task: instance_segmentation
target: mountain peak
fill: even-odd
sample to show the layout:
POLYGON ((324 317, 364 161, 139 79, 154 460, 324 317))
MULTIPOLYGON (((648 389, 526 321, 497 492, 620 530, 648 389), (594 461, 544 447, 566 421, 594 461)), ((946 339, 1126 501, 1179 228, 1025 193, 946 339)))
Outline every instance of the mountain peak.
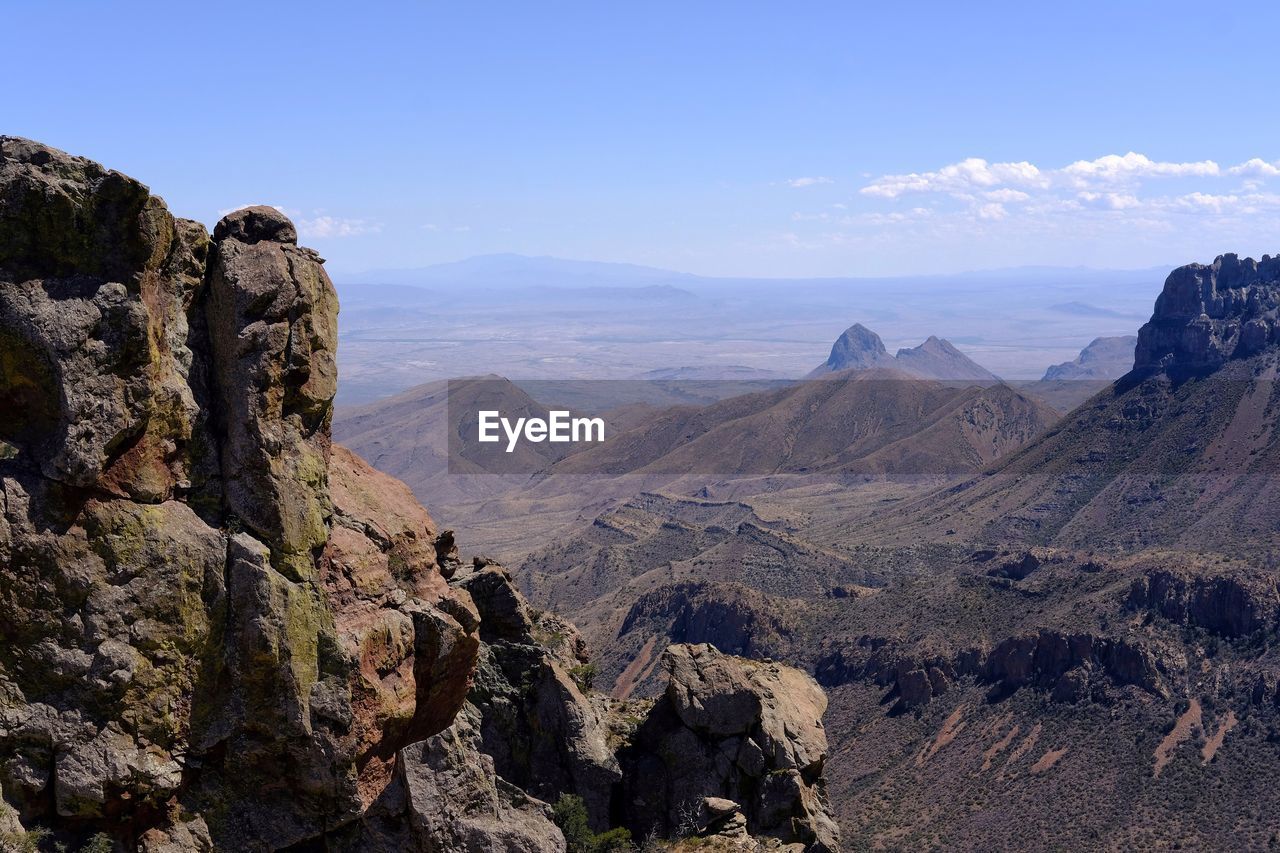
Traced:
POLYGON ((997 382, 997 377, 965 355, 947 340, 931 335, 917 347, 900 349, 894 358, 900 368, 923 377, 946 380, 971 380, 983 382, 997 382))
POLYGON ((859 323, 856 323, 844 331, 834 344, 825 366, 831 371, 836 371, 854 368, 866 368, 876 366, 890 358, 881 338, 874 332, 859 323))
POLYGON ((884 368, 900 371, 917 378, 989 382, 999 381, 996 376, 970 359, 948 341, 931 335, 917 347, 899 349, 896 355, 890 355, 879 335, 858 322, 844 331, 835 342, 827 361, 810 373, 810 378, 845 370, 865 370, 884 368))
POLYGON ((1190 264, 1173 270, 1167 278, 1150 320, 1139 331, 1134 368, 1186 373, 1212 371, 1231 360, 1254 355, 1269 347, 1280 346, 1280 257, 1264 255, 1260 261, 1225 253, 1208 265, 1190 264))

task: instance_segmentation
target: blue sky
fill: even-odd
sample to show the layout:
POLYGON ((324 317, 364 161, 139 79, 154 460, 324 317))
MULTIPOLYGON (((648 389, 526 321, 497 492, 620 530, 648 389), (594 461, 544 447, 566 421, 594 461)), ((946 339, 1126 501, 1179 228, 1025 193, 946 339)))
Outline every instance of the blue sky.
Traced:
POLYGON ((1223 251, 1257 254, 1280 251, 1280 132, 1273 39, 1280 17, 1276 4, 1135 3, 569 2, 345 3, 18 3, 3 0, 9 82, 0 95, 0 132, 30 136, 141 177, 179 213, 213 224, 223 211, 248 203, 272 203, 288 211, 336 270, 415 266, 500 251, 647 264, 707 274, 786 276, 921 273, 1034 264, 1139 267, 1207 259, 1223 251))

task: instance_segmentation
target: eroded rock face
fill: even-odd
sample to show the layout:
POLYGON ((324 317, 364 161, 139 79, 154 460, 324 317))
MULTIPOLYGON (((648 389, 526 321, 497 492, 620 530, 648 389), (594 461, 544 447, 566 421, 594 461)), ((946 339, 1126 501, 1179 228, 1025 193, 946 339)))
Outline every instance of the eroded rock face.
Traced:
POLYGON ((326 598, 333 611, 342 653, 355 666, 350 682, 349 735, 356 758, 362 804, 370 805, 390 780, 399 747, 433 735, 450 725, 466 698, 479 651, 479 615, 467 594, 450 589, 436 567, 435 524, 404 484, 376 470, 342 446, 334 446, 328 475, 336 515, 320 572, 326 598))
POLYGON ((1192 264, 1175 269, 1167 278, 1151 319, 1139 330, 1135 368, 1148 372, 1155 370, 1195 373, 1215 369, 1231 359, 1248 357, 1280 342, 1280 257, 1265 256, 1259 261, 1226 253, 1208 265, 1192 264))
POLYGON ((1280 615, 1280 595, 1274 579, 1264 573, 1208 576, 1170 570, 1150 571, 1133 582, 1126 604, 1127 609, 1149 611, 1175 623, 1197 627, 1223 637, 1241 637, 1275 624, 1280 615))
POLYGON ((826 696, 809 675, 781 664, 755 662, 722 654, 709 645, 675 645, 666 650, 663 663, 671 677, 666 692, 637 732, 632 746, 622 754, 624 773, 622 802, 633 832, 673 835, 700 809, 703 798, 712 794, 740 804, 750 832, 806 844, 813 850, 839 850, 839 831, 828 810, 823 773, 828 747, 821 719, 826 707, 826 696))
POLYGON ((575 628, 552 614, 533 612, 502 566, 490 565, 454 579, 454 584, 472 595, 479 609, 485 642, 470 699, 481 715, 480 729, 482 750, 492 757, 497 774, 536 797, 553 803, 565 794, 581 795, 594 830, 601 831, 611 826, 612 802, 622 773, 609 743, 604 697, 587 697, 573 675, 588 663, 585 646, 575 628))
POLYGON ((423 850, 441 853, 453 851, 491 851, 495 853, 563 853, 566 848, 564 836, 552 820, 551 807, 503 779, 496 773, 493 758, 481 751, 480 714, 474 707, 468 707, 449 729, 407 749, 401 763, 410 814, 410 832, 423 850))
POLYGON ((202 331, 191 324, 209 239, 199 224, 174 218, 140 182, 27 140, 0 137, 0 436, 37 457, 44 477, 75 487, 90 487, 142 501, 156 502, 200 486, 210 473, 211 462, 200 402, 198 342, 202 331))
POLYGON ((138 181, 36 143, 0 137, 0 443, 0 726, 0 785, 25 826, 51 825, 73 846, 101 829, 145 850, 278 849, 313 839, 357 818, 391 781, 397 749, 447 728, 465 698, 478 649, 478 618, 466 594, 448 587, 437 568, 434 524, 402 487, 330 445, 329 426, 335 383, 336 298, 316 254, 297 246, 292 223, 270 207, 230 214, 210 238, 198 224, 177 219, 138 181))

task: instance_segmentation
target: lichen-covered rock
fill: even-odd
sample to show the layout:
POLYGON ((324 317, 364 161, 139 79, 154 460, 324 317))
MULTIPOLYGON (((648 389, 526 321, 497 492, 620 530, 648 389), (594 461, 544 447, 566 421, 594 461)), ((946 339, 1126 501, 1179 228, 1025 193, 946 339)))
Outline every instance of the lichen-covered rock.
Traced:
POLYGON ((663 656, 670 679, 665 693, 636 733, 632 745, 622 753, 624 772, 622 801, 633 833, 671 836, 709 793, 741 803, 749 831, 823 850, 839 849, 839 831, 827 808, 823 770, 827 755, 827 742, 821 719, 826 709, 826 695, 808 674, 776 663, 762 663, 725 655, 706 645, 672 645, 663 656))
POLYGON ((198 815, 180 815, 178 819, 147 829, 139 839, 140 853, 214 853, 215 849, 208 827, 203 818, 198 815))
POLYGON ((436 568, 436 525, 403 484, 375 470, 345 448, 334 446, 330 466, 330 485, 335 510, 333 527, 322 564, 322 580, 344 654, 354 665, 350 688, 350 735, 356 755, 362 801, 368 806, 390 780, 399 747, 435 734, 449 725, 466 699, 479 650, 479 616, 467 593, 450 588, 436 568))
POLYGON ((273 850, 313 841, 360 816, 390 783, 398 749, 447 728, 465 698, 478 649, 478 617, 465 592, 449 589, 436 565, 435 525, 404 488, 343 452, 332 455, 329 421, 335 386, 336 297, 315 252, 298 247, 292 223, 272 208, 250 208, 227 216, 210 239, 202 226, 172 217, 162 201, 135 180, 34 142, 0 137, 0 516, 0 783, 25 826, 51 825, 73 845, 102 830, 142 850, 273 850))
POLYGON ((218 391, 220 444, 226 507, 270 546, 276 568, 297 579, 311 578, 315 552, 325 544, 332 507, 327 483, 333 398, 336 392, 337 297, 316 252, 296 246, 296 230, 286 217, 271 207, 249 207, 230 214, 215 228, 209 268, 208 318, 214 366, 213 381, 218 391))
MULTIPOLYGON (((275 208, 246 208, 224 217, 210 239, 202 225, 176 218, 138 181, 36 143, 0 136, 0 792, 0 834, 51 828, 71 848, 105 831, 119 847, 150 852, 301 849, 561 852, 566 844, 545 805, 570 792, 584 798, 594 828, 607 829, 626 799, 607 699, 590 691, 591 670, 583 639, 568 622, 529 607, 504 569, 479 558, 464 572, 451 535, 441 533, 405 487, 330 442, 338 303, 319 256, 298 246, 294 225, 275 208)), ((674 684, 660 721, 648 727, 663 755, 695 755, 696 776, 668 767, 656 776, 662 816, 684 795, 741 794, 751 828, 824 844, 834 838, 822 802, 821 692, 792 670, 733 662, 702 651, 671 654, 674 684)))
POLYGON ((193 345, 203 333, 192 324, 209 239, 199 224, 175 219, 146 187, 131 178, 27 140, 0 136, 0 436, 39 457, 43 476, 72 486, 91 487, 145 501, 159 501, 200 486, 213 470, 199 398, 204 389, 193 345))

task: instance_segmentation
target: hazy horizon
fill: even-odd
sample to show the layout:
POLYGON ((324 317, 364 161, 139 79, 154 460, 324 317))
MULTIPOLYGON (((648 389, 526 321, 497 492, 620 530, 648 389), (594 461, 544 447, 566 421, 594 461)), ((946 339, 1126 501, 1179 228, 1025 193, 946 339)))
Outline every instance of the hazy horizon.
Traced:
POLYGON ((326 268, 333 280, 340 284, 384 284, 397 283, 374 280, 376 276, 387 274, 403 276, 426 271, 442 271, 446 268, 460 268, 473 262, 506 259, 522 262, 551 262, 632 269, 652 273, 711 280, 715 279, 773 281, 820 280, 847 281, 970 277, 970 276, 1073 273, 1130 275, 1164 271, 1168 272, 1186 263, 1211 263, 1213 258, 1130 267, 1099 267, 1086 264, 1069 265, 1029 264, 1009 266, 959 269, 949 271, 927 272, 902 271, 891 275, 827 275, 817 276, 780 273, 775 275, 748 276, 744 275, 705 275, 684 270, 601 258, 568 257, 546 254, 532 254, 510 251, 495 251, 464 256, 421 265, 379 267, 360 269, 348 269, 327 264, 326 268))

